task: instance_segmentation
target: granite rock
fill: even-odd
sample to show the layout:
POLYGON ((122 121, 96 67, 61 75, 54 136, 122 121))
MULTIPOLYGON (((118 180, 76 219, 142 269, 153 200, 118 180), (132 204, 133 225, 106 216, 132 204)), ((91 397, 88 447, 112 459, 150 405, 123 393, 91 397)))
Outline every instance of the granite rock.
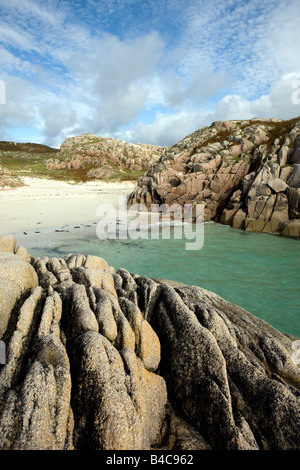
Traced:
POLYGON ((204 204, 204 221, 213 221, 250 231, 280 233, 284 223, 300 217, 295 205, 295 198, 288 196, 292 190, 300 188, 298 155, 299 149, 300 121, 298 117, 289 121, 266 119, 243 121, 219 121, 184 138, 170 149, 166 149, 158 161, 154 162, 139 180, 128 201, 129 207, 135 204, 143 205, 148 211, 153 203, 159 206, 177 204, 183 208, 187 204, 204 204), (278 211, 276 194, 285 194, 285 210, 278 211))
POLYGON ((5 309, 0 312, 1 325, 9 324, 0 337, 6 346, 6 360, 0 367, 0 450, 7 450, 218 450, 297 450, 300 446, 300 369, 293 359, 296 338, 278 331, 262 320, 243 309, 202 288, 162 279, 152 279, 128 272, 124 267, 116 271, 101 258, 70 254, 61 258, 30 258, 30 263, 12 252, 1 252, 0 259, 2 272, 1 297, 5 309), (110 283, 103 284, 102 276, 110 276, 110 283), (23 273, 21 284, 16 273, 23 273), (21 296, 22 287, 27 295, 21 296))

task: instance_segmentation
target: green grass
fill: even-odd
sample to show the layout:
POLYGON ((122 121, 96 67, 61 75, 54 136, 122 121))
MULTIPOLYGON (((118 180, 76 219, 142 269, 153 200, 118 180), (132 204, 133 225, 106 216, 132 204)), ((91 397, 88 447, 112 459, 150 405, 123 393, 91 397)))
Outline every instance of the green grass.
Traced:
MULTIPOLYGON (((95 180, 87 175, 90 170, 98 167, 88 164, 84 165, 84 167, 79 169, 61 169, 57 170, 53 169, 48 169, 46 166, 46 161, 50 158, 56 159, 56 153, 38 154, 33 154, 21 152, 4 151, 0 152, 0 165, 6 168, 15 174, 22 177, 26 176, 44 179, 51 179, 61 181, 73 181, 77 183, 95 180)), ((145 171, 131 171, 129 170, 125 173, 118 171, 118 166, 108 161, 109 165, 114 169, 114 173, 107 178, 103 178, 104 181, 115 181, 119 180, 124 181, 133 181, 138 179, 145 171)))
MULTIPOLYGON (((60 161, 67 160, 72 157, 73 150, 67 150, 60 154, 58 150, 44 145, 29 143, 17 143, 0 141, 0 165, 6 168, 17 175, 22 177, 26 176, 64 181, 85 182, 94 179, 88 176, 88 172, 92 169, 97 169, 96 165, 87 164, 79 169, 64 169, 56 170, 47 168, 46 163, 49 159, 55 159, 60 161)), ((241 128, 260 125, 266 126, 269 140, 264 144, 269 151, 277 137, 282 145, 284 136, 289 133, 292 128, 300 118, 299 117, 289 120, 276 123, 269 121, 245 121, 245 123, 240 125, 241 128)), ((107 163, 113 170, 112 174, 106 178, 103 178, 104 181, 134 181, 144 174, 146 170, 138 171, 134 171, 128 170, 124 173, 119 171, 119 167, 107 159, 107 163)), ((196 142, 191 154, 196 153, 202 147, 208 146, 210 144, 225 141, 232 133, 232 131, 221 130, 216 135, 208 137, 201 142, 196 142)), ((95 137, 88 141, 89 146, 92 140, 95 143, 105 140, 103 137, 95 137)), ((200 136, 205 128, 191 134, 197 141, 196 136, 200 136)), ((156 166, 163 160, 163 156, 156 161, 156 166)), ((256 166, 260 162, 250 161, 251 164, 256 166)), ((237 163, 240 157, 236 157, 233 162, 237 163)), ((252 150, 252 156, 256 147, 254 146, 252 150)), ((169 149, 176 148, 177 144, 169 149)))
MULTIPOLYGON (((49 159, 62 161, 70 159, 75 149, 67 150, 60 154, 59 150, 43 145, 32 143, 19 143, 0 141, 0 165, 6 168, 18 176, 23 177, 27 176, 44 179, 52 179, 62 181, 72 181, 77 183, 89 181, 95 179, 88 176, 88 172, 92 169, 98 168, 96 165, 86 164, 81 169, 48 169, 46 164, 49 159)), ((119 167, 108 159, 107 164, 114 170, 112 175, 102 179, 105 181, 136 181, 145 171, 132 171, 120 172, 119 167)), ((87 144, 100 142, 106 140, 101 137, 96 137, 88 141, 87 144)))
POLYGON ((48 171, 46 167, 46 161, 50 158, 54 158, 55 154, 40 155, 36 154, 30 154, 28 153, 24 154, 21 152, 0 152, 0 164, 6 168, 20 176, 24 176, 28 175, 35 176, 43 175, 48 171))
POLYGON ((269 140, 265 143, 267 151, 270 151, 275 140, 275 139, 279 139, 279 145, 282 146, 284 138, 292 129, 296 123, 300 118, 300 116, 292 119, 276 123, 267 121, 268 122, 258 121, 250 121, 248 126, 259 124, 266 126, 268 126, 267 133, 269 140))

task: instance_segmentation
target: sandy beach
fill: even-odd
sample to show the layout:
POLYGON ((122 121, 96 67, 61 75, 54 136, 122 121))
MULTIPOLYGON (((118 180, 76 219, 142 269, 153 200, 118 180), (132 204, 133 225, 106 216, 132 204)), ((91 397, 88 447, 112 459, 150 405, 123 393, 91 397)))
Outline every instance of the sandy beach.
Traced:
POLYGON ((70 183, 51 180, 46 180, 31 178, 23 178, 25 186, 15 189, 0 191, 0 235, 14 233, 29 230, 37 231, 41 228, 48 227, 58 227, 62 228, 69 224, 81 224, 96 220, 96 211, 100 204, 113 204, 116 208, 119 203, 119 197, 129 195, 135 186, 135 182, 114 182, 108 183, 97 181, 79 184, 70 183))

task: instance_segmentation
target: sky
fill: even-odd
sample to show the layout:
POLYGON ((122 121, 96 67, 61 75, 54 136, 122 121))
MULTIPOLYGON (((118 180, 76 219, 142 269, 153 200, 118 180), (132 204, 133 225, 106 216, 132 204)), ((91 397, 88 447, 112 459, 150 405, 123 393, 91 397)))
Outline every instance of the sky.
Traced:
POLYGON ((58 148, 67 137, 88 133, 135 142, 171 146, 189 134, 217 120, 248 119, 255 117, 289 119, 300 115, 300 100, 292 98, 300 87, 300 0, 40 0, 0 0, 0 140, 40 143, 58 148))

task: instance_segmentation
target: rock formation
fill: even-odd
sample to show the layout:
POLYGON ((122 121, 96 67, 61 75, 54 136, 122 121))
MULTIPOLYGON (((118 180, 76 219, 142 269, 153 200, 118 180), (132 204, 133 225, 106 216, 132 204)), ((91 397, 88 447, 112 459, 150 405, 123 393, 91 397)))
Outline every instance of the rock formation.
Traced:
POLYGON ((146 170, 163 154, 163 147, 145 144, 133 144, 112 138, 107 138, 101 137, 91 134, 84 134, 79 136, 67 138, 61 146, 60 151, 56 153, 56 158, 47 160, 47 169, 61 169, 66 168, 71 169, 80 169, 87 165, 92 167, 87 174, 88 178, 99 179, 108 178, 117 171, 122 173, 129 172, 141 172, 146 170))
POLYGON ((20 178, 4 167, 0 165, 0 189, 5 189, 16 188, 22 186, 24 186, 24 184, 20 178))
POLYGON ((141 450, 145 449, 202 450, 300 449, 300 369, 293 361, 293 344, 296 338, 281 333, 243 309, 201 288, 158 279, 145 278, 121 268, 117 272, 101 257, 73 254, 60 258, 31 258, 25 248, 18 247, 11 236, 0 238, 1 324, 0 340, 6 344, 6 360, 0 370, 0 449, 101 450, 141 450))
POLYGON ((172 147, 165 150, 163 154, 138 181, 137 185, 130 197, 129 204, 144 204, 149 210, 152 204, 194 204, 204 204, 205 220, 218 222, 248 231, 279 233, 286 236, 300 237, 300 118, 287 121, 274 119, 243 121, 219 121, 188 136, 172 147))

